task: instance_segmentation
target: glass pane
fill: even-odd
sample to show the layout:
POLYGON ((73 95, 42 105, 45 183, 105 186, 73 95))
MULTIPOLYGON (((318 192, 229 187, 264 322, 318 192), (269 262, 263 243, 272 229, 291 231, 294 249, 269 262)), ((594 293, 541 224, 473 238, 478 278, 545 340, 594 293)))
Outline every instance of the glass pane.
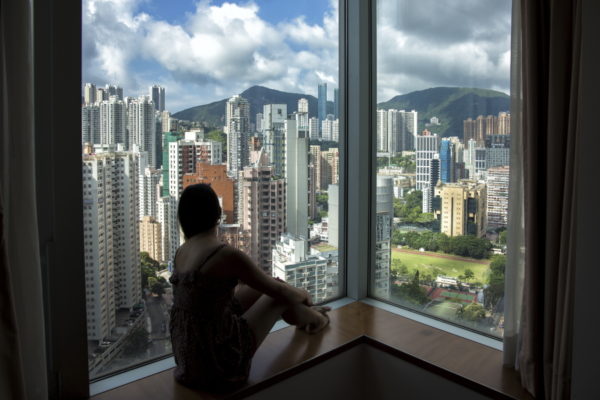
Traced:
POLYGON ((411 309, 499 337, 503 337, 503 300, 511 136, 509 91, 510 55, 511 0, 437 2, 433 0, 377 0, 377 125, 375 134, 377 146, 376 258, 371 277, 371 295, 411 309))
POLYGON ((92 379, 171 353, 168 315, 173 296, 169 282, 175 252, 183 241, 177 221, 177 201, 184 188, 193 183, 209 183, 218 194, 223 211, 219 232, 220 239, 248 253, 266 273, 308 290, 316 303, 340 296, 338 256, 339 186, 338 3, 317 0, 289 1, 174 2, 164 1, 125 2, 83 0, 82 154, 87 321, 90 375, 92 379))

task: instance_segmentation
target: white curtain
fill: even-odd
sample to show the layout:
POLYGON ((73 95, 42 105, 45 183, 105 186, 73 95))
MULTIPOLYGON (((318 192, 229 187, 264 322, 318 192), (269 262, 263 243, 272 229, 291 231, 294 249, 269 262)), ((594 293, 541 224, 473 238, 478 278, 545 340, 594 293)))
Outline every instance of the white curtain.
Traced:
POLYGON ((0 399, 41 399, 48 398, 43 299, 38 239, 35 182, 33 62, 33 9, 31 0, 11 1, 0 2, 0 77, 1 81, 0 104, 0 221, 1 225, 0 246, 0 354, 0 399))
POLYGON ((504 364, 518 368, 517 357, 519 346, 519 335, 521 314, 524 273, 524 255, 525 251, 524 236, 524 217, 523 158, 523 114, 523 99, 521 59, 522 53, 521 18, 521 0, 513 0, 512 12, 511 57, 511 155, 509 191, 508 227, 507 242, 507 267, 505 273, 504 345, 504 364))

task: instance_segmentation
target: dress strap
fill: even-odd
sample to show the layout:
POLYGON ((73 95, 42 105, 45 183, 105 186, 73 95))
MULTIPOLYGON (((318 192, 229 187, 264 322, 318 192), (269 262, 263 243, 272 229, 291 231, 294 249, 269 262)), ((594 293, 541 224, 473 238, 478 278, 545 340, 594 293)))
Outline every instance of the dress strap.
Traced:
POLYGON ((203 261, 200 265, 199 267, 203 266, 205 264, 219 251, 224 247, 228 245, 225 243, 223 243, 215 248, 203 261))

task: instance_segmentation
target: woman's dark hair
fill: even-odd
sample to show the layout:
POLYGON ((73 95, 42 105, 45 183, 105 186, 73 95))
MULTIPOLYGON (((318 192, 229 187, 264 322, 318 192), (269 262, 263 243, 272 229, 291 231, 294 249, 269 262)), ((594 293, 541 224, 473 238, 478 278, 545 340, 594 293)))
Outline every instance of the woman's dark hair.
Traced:
POLYGON ((222 211, 219 202, 218 197, 209 184, 194 184, 185 188, 180 198, 178 208, 178 220, 185 237, 190 238, 199 233, 205 232, 218 224, 222 211))

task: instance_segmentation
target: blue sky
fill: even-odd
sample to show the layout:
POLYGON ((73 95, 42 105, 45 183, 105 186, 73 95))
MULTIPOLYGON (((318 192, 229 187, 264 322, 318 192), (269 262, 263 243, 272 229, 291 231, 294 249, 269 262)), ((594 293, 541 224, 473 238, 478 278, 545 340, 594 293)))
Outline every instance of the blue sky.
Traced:
MULTIPOLYGON (((101 85, 112 83, 121 85, 128 96, 146 95, 148 86, 158 84, 166 87, 166 106, 172 112, 229 97, 257 84, 275 89, 316 95, 317 83, 327 82, 331 97, 338 78, 338 13, 336 0, 185 1, 181 0, 83 0, 83 81, 101 85)), ((508 90, 510 14, 510 0, 465 0, 458 5, 450 0, 378 0, 378 101, 387 100, 395 95, 436 86, 466 86, 508 90)))
MULTIPOLYGON (((273 24, 286 20, 290 21, 301 15, 305 16, 308 23, 313 24, 320 24, 324 13, 331 8, 329 2, 325 0, 299 1, 265 0, 258 0, 253 2, 258 5, 260 9, 258 15, 263 19, 273 24)), ((195 2, 184 0, 174 0, 170 2, 150 0, 140 4, 139 10, 154 16, 155 18, 167 21, 176 24, 181 24, 185 22, 185 14, 195 12, 195 2)), ((212 1, 213 5, 220 6, 227 1, 212 1)), ((242 4, 248 2, 236 2, 242 4)))

